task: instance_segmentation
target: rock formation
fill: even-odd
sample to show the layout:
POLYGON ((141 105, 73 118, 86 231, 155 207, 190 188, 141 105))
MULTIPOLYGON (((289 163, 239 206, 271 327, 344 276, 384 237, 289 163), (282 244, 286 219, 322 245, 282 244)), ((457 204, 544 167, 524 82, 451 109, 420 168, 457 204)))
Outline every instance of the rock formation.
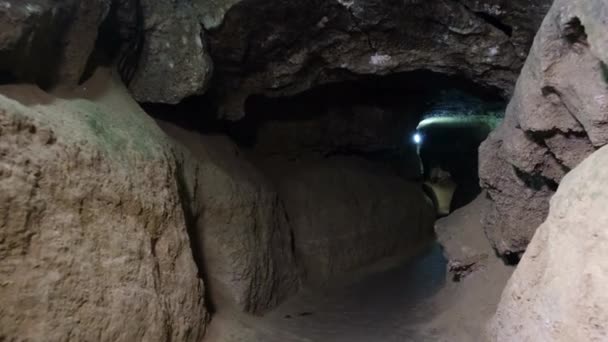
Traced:
POLYGON ((221 96, 221 116, 236 120, 244 115, 243 105, 249 94, 286 95, 297 93, 323 83, 355 78, 370 74, 379 75, 423 69, 454 75, 462 75, 480 84, 499 88, 506 94, 510 93, 525 58, 533 36, 551 1, 450 1, 446 0, 430 1, 363 1, 357 0, 315 1, 265 1, 233 0, 209 2, 214 20, 209 34, 211 55, 216 67, 216 85, 221 96), (222 18, 221 25, 216 24, 222 18))
POLYGON ((608 215, 606 211, 608 179, 608 148, 604 147, 590 156, 564 178, 552 199, 548 218, 537 230, 521 261, 503 293, 499 307, 491 325, 490 331, 491 341, 604 341, 608 335, 608 296, 605 290, 608 279, 608 230, 608 215))
POLYGON ((566 173, 596 149, 606 144, 608 140, 608 80, 606 76, 607 46, 606 26, 603 21, 608 13, 608 7, 604 1, 564 1, 555 2, 538 33, 517 85, 503 124, 480 148, 480 178, 493 202, 493 206, 486 215, 486 233, 499 253, 506 255, 519 255, 524 251, 538 226, 547 215, 549 199, 566 173))
POLYGON ((426 201, 420 184, 406 181, 385 168, 359 158, 336 157, 315 161, 306 160, 292 163, 271 163, 272 167, 280 170, 279 183, 280 193, 285 203, 289 221, 294 231, 295 249, 309 281, 320 282, 358 270, 387 258, 402 257, 411 257, 425 247, 431 239, 434 214, 431 203, 426 201))
POLYGON ((5 0, 0 3, 0 70, 5 78, 32 81, 44 86, 55 85, 59 83, 72 86, 78 83, 85 70, 88 59, 94 49, 99 27, 109 13, 111 0, 99 0, 83 1, 71 0, 58 2, 45 0, 33 1, 5 0), (39 60, 44 55, 44 64, 39 60))
POLYGON ((180 162, 182 166, 184 189, 188 194, 192 229, 193 247, 201 265, 214 309, 219 311, 235 306, 247 312, 260 314, 275 306, 299 289, 299 271, 294 259, 293 236, 283 204, 272 184, 263 177, 257 169, 246 160, 237 146, 224 136, 206 136, 180 128, 171 124, 161 122, 162 129, 177 141, 180 162))
POLYGON ((98 75, 93 83, 85 83, 71 99, 55 97, 32 85, 0 86, 0 340, 58 341, 67 339, 105 341, 201 341, 208 317, 204 299, 204 287, 190 249, 183 203, 176 178, 177 166, 170 142, 163 133, 129 96, 126 89, 118 82, 98 75))

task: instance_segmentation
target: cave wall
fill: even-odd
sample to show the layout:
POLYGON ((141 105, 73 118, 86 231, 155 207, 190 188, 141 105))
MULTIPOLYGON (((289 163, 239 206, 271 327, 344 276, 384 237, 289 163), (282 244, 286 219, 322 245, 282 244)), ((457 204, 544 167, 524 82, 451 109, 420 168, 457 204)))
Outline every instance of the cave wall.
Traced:
MULTIPOLYGON (((460 76, 509 94, 535 29, 549 2, 503 1, 337 1, 333 2, 253 1, 94 0, 90 1, 0 0, 0 83, 4 84, 0 101, 0 274, 0 340, 25 338, 51 340, 201 340, 211 312, 223 308, 224 302, 250 313, 264 313, 298 290, 302 277, 352 271, 389 256, 412 254, 417 242, 427 240, 433 216, 421 190, 403 170, 411 170, 409 158, 401 169, 387 168, 387 159, 373 160, 363 155, 398 147, 400 129, 412 123, 393 120, 399 112, 364 105, 328 121, 311 121, 313 135, 304 137, 304 145, 318 151, 283 169, 259 160, 262 151, 243 151, 222 137, 211 138, 173 128, 163 132, 134 101, 173 104, 204 93, 215 101, 220 112, 198 110, 194 115, 234 120, 244 117, 245 101, 253 93, 267 96, 292 95, 325 83, 420 69, 460 76), (102 81, 95 76, 100 65, 112 65, 111 77, 102 81), (316 250, 323 258, 308 250, 307 244, 321 241, 316 250), (341 212, 327 213, 327 208, 344 204, 341 212), (317 135, 319 127, 333 129, 326 135, 317 135), (374 243, 360 249, 362 238, 374 243), (358 155, 344 159, 344 150, 358 155), (398 133, 382 135, 389 128, 398 133), (357 234, 348 234, 357 225, 357 234)), ((263 138, 291 131, 281 124, 263 129, 263 138)), ((411 149, 390 157, 412 156, 411 149)))
POLYGON ((598 148, 606 144, 608 137, 608 79, 606 75, 606 25, 602 21, 608 10, 603 1, 578 2, 557 1, 543 22, 517 84, 514 95, 508 107, 504 122, 480 148, 480 180, 493 202, 493 207, 485 214, 485 231, 499 254, 517 256, 525 250, 536 229, 546 217, 549 207, 549 201, 565 174, 598 148))
POLYGON ((226 135, 203 135, 163 121, 157 121, 164 132, 174 140, 178 158, 182 165, 184 186, 190 200, 188 206, 192 221, 191 236, 195 257, 201 267, 208 289, 208 294, 213 310, 219 311, 235 309, 255 314, 263 314, 299 290, 301 277, 293 249, 294 237, 283 203, 274 185, 253 165, 246 159, 243 152, 226 135))
POLYGON ((205 300, 205 288, 190 248, 186 215, 183 209, 185 198, 181 195, 175 174, 178 169, 170 141, 130 96, 121 82, 107 75, 96 75, 94 84, 87 84, 75 99, 55 97, 32 85, 7 85, 0 88, 0 340, 62 341, 67 340, 124 341, 200 341, 205 331, 209 316, 205 300))

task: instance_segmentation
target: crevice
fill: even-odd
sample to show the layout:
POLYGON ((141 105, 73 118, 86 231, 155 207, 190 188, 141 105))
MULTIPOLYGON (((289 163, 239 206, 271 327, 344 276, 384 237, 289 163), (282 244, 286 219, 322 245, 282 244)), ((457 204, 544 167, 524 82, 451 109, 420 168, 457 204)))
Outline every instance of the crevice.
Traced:
POLYGON ((545 187, 549 189, 554 192, 558 189, 558 183, 553 180, 542 175, 537 173, 530 174, 520 170, 513 166, 514 171, 518 178, 522 180, 527 187, 537 191, 541 191, 545 187))
POLYGON ((205 268, 203 251, 199 248, 200 234, 197 225, 200 217, 200 213, 194 213, 191 206, 193 199, 189 194, 186 180, 185 179, 183 166, 180 161, 176 162, 175 175, 176 185, 179 198, 184 217, 185 224, 187 233, 189 238, 190 248, 195 263, 197 268, 198 277, 203 281, 205 288, 204 295, 205 305, 209 313, 213 314, 216 310, 214 303, 211 297, 210 283, 205 278, 207 273, 205 268))
POLYGON ((350 17, 352 22, 355 27, 357 31, 364 35, 364 36, 371 51, 376 52, 377 52, 377 49, 373 42, 369 33, 362 29, 359 19, 358 19, 348 6, 344 6, 350 17))
POLYGON ((579 18, 574 17, 564 26, 563 33, 564 38, 571 44, 581 44, 586 46, 588 45, 587 40, 587 35, 584 27, 581 22, 579 18))
POLYGON ((600 62, 600 69, 602 73, 603 78, 605 83, 608 85, 608 65, 601 61, 600 62))
POLYGON ((521 259, 521 252, 517 252, 507 251, 502 255, 502 259, 506 265, 513 266, 519 265, 518 264, 521 259))
POLYGON ((498 18, 486 12, 478 11, 473 10, 473 9, 457 0, 453 0, 458 3, 462 6, 469 12, 486 23, 502 32, 509 37, 512 37, 513 33, 513 27, 503 22, 498 18))

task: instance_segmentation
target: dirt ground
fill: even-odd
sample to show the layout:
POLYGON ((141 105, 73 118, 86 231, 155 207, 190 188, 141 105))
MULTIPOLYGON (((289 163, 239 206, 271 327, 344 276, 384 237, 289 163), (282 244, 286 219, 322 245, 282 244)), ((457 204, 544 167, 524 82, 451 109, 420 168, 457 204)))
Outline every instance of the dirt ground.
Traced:
POLYGON ((213 342, 282 342, 286 341, 303 342, 381 342, 433 341, 458 342, 483 341, 485 325, 495 310, 502 291, 513 269, 495 256, 483 234, 480 222, 480 214, 486 202, 483 194, 472 203, 435 223, 439 243, 434 244, 413 260, 391 268, 369 274, 356 280, 322 289, 304 289, 298 295, 263 317, 254 317, 232 312, 220 312, 213 318, 206 339, 213 342), (453 262, 474 260, 473 271, 458 282, 452 281, 452 274, 446 271, 449 260, 453 262))

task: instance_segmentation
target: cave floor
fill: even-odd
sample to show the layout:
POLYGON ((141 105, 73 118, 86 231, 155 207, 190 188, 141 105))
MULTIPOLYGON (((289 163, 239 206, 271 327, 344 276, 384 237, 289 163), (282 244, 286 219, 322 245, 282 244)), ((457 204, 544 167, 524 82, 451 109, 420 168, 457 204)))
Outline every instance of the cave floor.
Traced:
POLYGON ((401 265, 366 275, 357 280, 323 289, 304 289, 298 295, 262 317, 255 317, 232 313, 220 313, 213 318, 205 341, 230 342, 283 342, 288 341, 301 342, 306 341, 317 342, 396 342, 413 341, 420 342, 433 341, 466 342, 483 340, 482 330, 496 307, 503 289, 512 271, 511 267, 506 266, 497 258, 489 261, 485 268, 470 275, 458 283, 446 278, 446 261, 438 244, 434 243, 432 247, 414 259, 401 265))

